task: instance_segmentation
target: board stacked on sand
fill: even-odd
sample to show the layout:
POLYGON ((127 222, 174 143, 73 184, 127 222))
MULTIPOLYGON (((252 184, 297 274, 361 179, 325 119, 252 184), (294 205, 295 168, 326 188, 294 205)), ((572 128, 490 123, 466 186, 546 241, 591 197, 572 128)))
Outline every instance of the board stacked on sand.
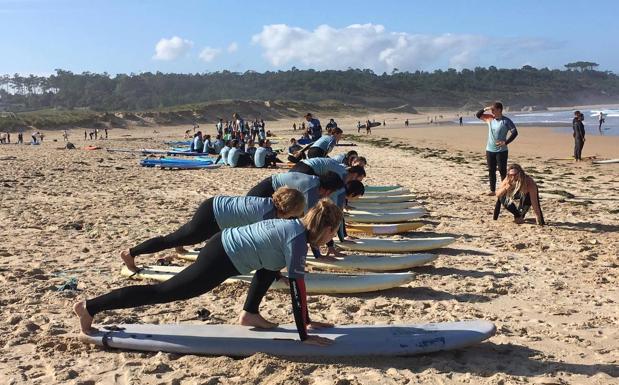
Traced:
MULTIPOLYGON (((373 274, 344 274, 310 273, 305 273, 305 281, 306 289, 308 294, 347 294, 371 292, 389 289, 410 283, 414 278, 414 273, 405 273, 373 274)), ((144 268, 137 274, 135 274, 125 267, 121 270, 121 276, 130 277, 136 279, 150 279, 160 281, 165 281, 171 278, 185 268, 184 266, 149 266, 144 268)), ((253 275, 242 275, 230 278, 226 282, 242 281, 243 282, 251 282, 253 275)), ((289 290, 289 286, 285 283, 281 281, 276 281, 271 285, 271 289, 280 290, 289 290)))
POLYGON ((402 270, 424 265, 435 260, 438 255, 430 254, 405 254, 403 255, 350 255, 342 258, 336 257, 334 261, 323 259, 313 259, 309 258, 305 261, 309 266, 325 269, 341 271, 371 271, 376 272, 402 270))
POLYGON ((390 203, 405 202, 414 200, 414 196, 409 194, 395 195, 386 195, 380 194, 382 195, 375 195, 361 196, 350 201, 350 204, 354 206, 357 202, 362 203, 390 203))
POLYGON ((363 325, 342 325, 310 333, 334 340, 332 346, 324 347, 305 344, 299 340, 298 333, 294 325, 283 325, 275 329, 263 330, 238 325, 146 324, 136 324, 116 325, 106 330, 104 326, 100 331, 91 335, 79 336, 83 342, 117 349, 188 354, 239 356, 248 356, 259 352, 281 356, 347 357, 370 356, 406 356, 461 348, 482 342, 495 334, 496 328, 491 322, 480 320, 427 324, 363 325))
POLYGON ((206 157, 196 157, 191 159, 166 158, 154 159, 147 158, 142 160, 140 163, 143 167, 155 167, 175 169, 212 169, 221 167, 221 164, 213 164, 213 159, 206 157))
POLYGON ((397 240, 376 238, 362 238, 352 241, 340 242, 336 244, 344 250, 362 252, 395 253, 408 253, 418 251, 430 250, 446 246, 454 242, 456 238, 450 237, 435 237, 431 238, 418 238, 397 240))
POLYGON ((381 185, 383 186, 375 185, 369 185, 365 186, 365 191, 368 192, 383 192, 398 189, 403 187, 399 185, 381 185))
POLYGON ((416 201, 411 201, 388 203, 380 203, 362 202, 357 200, 355 201, 351 201, 346 205, 353 210, 363 210, 367 211, 372 210, 377 211, 384 210, 396 210, 407 209, 412 207, 419 206, 420 202, 416 201))
POLYGON ((610 159, 608 160, 594 160, 593 163, 596 164, 610 164, 619 163, 619 159, 610 159))
POLYGON ((366 223, 394 223, 405 222, 417 219, 427 214, 427 212, 423 209, 403 209, 398 211, 383 212, 373 211, 366 211, 352 210, 345 212, 345 217, 347 222, 366 223))
POLYGON ((393 190, 385 191, 365 191, 365 196, 385 196, 406 195, 411 194, 411 190, 404 188, 398 188, 393 190))
POLYGON ((361 234, 384 235, 392 235, 404 233, 415 230, 423 226, 424 222, 404 222, 406 223, 384 224, 376 224, 354 223, 346 223, 346 232, 353 234, 361 234))

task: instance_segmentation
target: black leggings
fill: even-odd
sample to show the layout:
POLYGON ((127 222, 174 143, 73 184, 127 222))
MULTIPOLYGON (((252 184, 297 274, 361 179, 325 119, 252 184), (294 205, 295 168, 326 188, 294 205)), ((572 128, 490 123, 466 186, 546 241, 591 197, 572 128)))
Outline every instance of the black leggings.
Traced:
POLYGON ((524 219, 527 213, 531 206, 531 202, 529 193, 525 197, 524 201, 520 201, 517 207, 515 202, 511 201, 506 197, 499 198, 502 204, 508 211, 514 215, 514 218, 520 218, 524 219))
POLYGON ((86 301, 86 308, 89 314, 93 316, 102 311, 171 302, 196 297, 209 291, 218 286, 228 278, 239 274, 224 249, 221 239, 221 233, 217 233, 201 250, 195 262, 165 282, 151 285, 135 285, 117 289, 96 298, 86 301))
POLYGON ((262 181, 251 189, 249 191, 246 195, 248 196, 265 197, 271 198, 275 191, 272 184, 272 177, 267 177, 262 181))
POLYGON ((496 152, 486 151, 486 156, 488 168, 489 176, 490 191, 495 192, 496 186, 496 170, 498 165, 499 172, 502 180, 506 177, 507 171, 507 167, 508 151, 500 152, 496 152))
MULTIPOLYGON (((221 233, 217 233, 201 250, 196 261, 168 280, 162 283, 151 285, 136 285, 114 290, 109 293, 86 301, 86 308, 89 314, 93 316, 101 311, 164 303, 196 297, 213 289, 229 278, 240 274, 231 261, 224 248, 221 238, 221 233)), ((271 284, 278 276, 280 272, 264 269, 259 269, 254 274, 243 309, 249 313, 258 314, 259 306, 271 284)))
POLYGON ((242 167, 253 166, 253 164, 254 164, 250 154, 246 153, 241 153, 238 160, 236 168, 237 167, 242 167))
POLYGON ((307 151, 307 158, 324 157, 326 157, 326 152, 322 149, 319 147, 310 147, 307 151))
POLYGON ((144 242, 130 249, 130 255, 134 257, 143 254, 149 254, 176 247, 197 244, 206 241, 221 230, 216 221, 213 209, 213 198, 209 198, 201 204, 189 222, 183 225, 176 231, 168 235, 155 237, 144 242))
POLYGON ((576 139, 575 141, 574 154, 574 158, 577 160, 581 160, 582 148, 583 150, 584 145, 584 141, 576 139))
POLYGON ((289 172, 296 172, 305 174, 310 175, 316 175, 316 174, 312 167, 302 162, 298 162, 300 163, 297 163, 291 168, 289 172))

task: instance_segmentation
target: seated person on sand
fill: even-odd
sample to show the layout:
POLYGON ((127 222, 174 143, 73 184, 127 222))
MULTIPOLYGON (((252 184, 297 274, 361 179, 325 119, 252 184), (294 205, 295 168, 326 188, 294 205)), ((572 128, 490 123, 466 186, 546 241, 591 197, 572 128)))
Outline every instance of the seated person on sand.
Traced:
POLYGON ((211 140, 211 136, 207 134, 203 136, 203 146, 202 153, 207 154, 215 154, 213 143, 211 140))
POLYGON ((501 205, 514 215, 514 219, 515 223, 520 224, 524 223, 524 218, 528 211, 532 206, 536 216, 538 225, 544 225, 545 223, 539 200, 537 185, 530 176, 526 175, 521 166, 517 164, 511 164, 507 171, 507 177, 502 181, 499 189, 496 193, 498 200, 495 207, 494 220, 498 219, 501 205))
POLYGON ((231 140, 231 148, 228 154, 228 165, 231 167, 246 167, 253 166, 253 162, 251 156, 242 149, 240 143, 236 140, 231 140))
POLYGON ((222 151, 221 150, 225 145, 225 143, 222 138, 222 135, 218 134, 216 137, 215 141, 213 143, 214 154, 218 154, 222 151))
POLYGON ((189 151, 192 152, 196 152, 201 153, 204 147, 204 145, 202 139, 202 135, 201 131, 198 131, 194 136, 191 143, 189 151))
POLYGON ((266 148, 267 152, 266 161, 276 167, 276 163, 283 163, 283 161, 278 158, 277 159, 277 154, 272 148, 271 141, 267 138, 264 143, 264 147, 266 148))
POLYGON ((114 290, 106 294, 73 304, 73 311, 79 319, 81 332, 89 335, 98 331, 92 325, 95 316, 103 311, 157 304, 189 299, 207 293, 231 277, 255 271, 240 320, 242 325, 264 328, 272 328, 278 325, 263 318, 259 312, 259 303, 274 279, 285 279, 289 282, 294 318, 300 338, 305 344, 329 345, 333 340, 307 334, 307 327, 318 328, 334 326, 330 324, 310 320, 307 310, 307 303, 304 279, 306 258, 309 244, 314 247, 323 245, 334 236, 342 217, 342 211, 327 199, 319 201, 302 219, 272 219, 245 226, 225 229, 215 234, 201 250, 196 261, 165 282, 151 285, 134 285, 114 290), (280 272, 286 266, 289 278, 283 278, 280 272))
POLYGON ((296 163, 300 161, 301 159, 305 159, 306 158, 305 154, 301 151, 303 147, 296 142, 298 141, 294 138, 290 138, 290 145, 288 148, 288 161, 292 163, 296 163))
POLYGON ((275 167, 276 163, 273 158, 270 154, 268 149, 266 146, 266 141, 260 138, 259 143, 259 147, 256 149, 254 157, 254 163, 257 168, 275 167))
POLYGON ((220 159, 223 164, 228 165, 228 155, 231 149, 231 140, 226 140, 225 143, 224 147, 220 150, 219 155, 215 162, 215 164, 219 163, 220 159))

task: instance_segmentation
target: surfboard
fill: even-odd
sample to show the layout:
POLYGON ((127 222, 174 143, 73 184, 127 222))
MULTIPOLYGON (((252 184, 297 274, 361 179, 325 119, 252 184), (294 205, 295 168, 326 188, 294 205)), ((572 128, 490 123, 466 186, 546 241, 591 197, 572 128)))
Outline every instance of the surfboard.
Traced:
MULTIPOLYGON (((408 272, 406 273, 364 274, 305 273, 305 278, 306 289, 308 294, 347 294, 371 292, 385 290, 404 285, 410 282, 415 278, 413 273, 408 272)), ((124 266, 121 271, 121 275, 135 279, 149 279, 162 282, 171 278, 176 274, 183 270, 186 266, 148 266, 142 269, 140 273, 134 274, 124 266)), ((238 281, 247 282, 251 282, 253 275, 241 275, 229 278, 226 282, 233 282, 238 281)), ((276 290, 289 290, 289 285, 281 281, 277 281, 272 284, 270 288, 276 290)))
POLYGON ((410 221, 422 217, 428 213, 424 210, 407 210, 409 211, 397 212, 393 212, 375 213, 358 211, 346 212, 344 215, 346 222, 367 223, 397 223, 410 221))
POLYGON ((369 214, 378 215, 399 214, 403 215, 408 214, 418 213, 427 214, 426 209, 421 207, 417 207, 415 208, 387 209, 375 208, 352 208, 344 210, 344 214, 353 215, 358 215, 369 214))
POLYGON ((418 206, 421 204, 417 201, 396 202, 392 203, 375 203, 367 202, 369 203, 362 202, 358 200, 354 201, 351 200, 348 205, 351 209, 364 210, 391 210, 404 209, 412 207, 418 206))
POLYGON ((398 188, 393 190, 385 191, 365 191, 364 197, 365 196, 385 196, 402 195, 406 195, 411 194, 410 190, 406 188, 398 188))
POLYGON ((414 324, 370 325, 339 325, 332 328, 310 331, 310 334, 332 339, 334 343, 327 347, 317 346, 301 343, 295 325, 282 325, 274 329, 264 330, 239 325, 215 324, 124 324, 99 327, 99 331, 90 335, 80 335, 80 341, 104 347, 125 350, 242 357, 252 355, 259 352, 279 356, 347 357, 370 356, 407 356, 456 349, 480 343, 494 335, 497 329, 493 323, 482 320, 469 320, 454 322, 414 324))
MULTIPOLYGON (((377 122, 371 122, 370 124, 370 128, 372 128, 380 126, 383 123, 377 122)), ((368 126, 365 124, 364 124, 360 125, 361 130, 362 129, 364 129, 368 126)))
POLYGON ((383 195, 377 196, 371 195, 358 197, 350 201, 352 206, 357 202, 368 203, 389 203, 404 202, 409 201, 414 199, 414 196, 409 194, 405 194, 401 195, 383 195))
POLYGON ((406 223, 384 224, 374 224, 352 223, 346 223, 346 232, 353 234, 361 234, 384 235, 391 235, 405 233, 419 228, 423 226, 424 222, 404 222, 406 223))
POLYGON ((395 240, 391 239, 369 238, 363 238, 352 241, 340 242, 336 244, 344 250, 362 252, 374 252, 397 253, 406 253, 418 251, 430 250, 446 246, 454 242, 456 238, 450 237, 436 237, 432 238, 420 238, 395 240))
POLYGON ((611 159, 609 160, 598 160, 592 162, 595 164, 608 164, 619 163, 619 159, 611 159))
POLYGON ((366 185, 365 188, 366 192, 382 192, 402 188, 402 186, 398 185, 366 185))
POLYGON ((417 266, 424 265, 435 260, 438 255, 430 254, 408 254, 404 255, 348 255, 342 258, 336 257, 336 261, 331 261, 322 259, 308 258, 306 261, 307 264, 317 268, 341 271, 349 272, 350 271, 367 271, 378 272, 408 269, 417 266))

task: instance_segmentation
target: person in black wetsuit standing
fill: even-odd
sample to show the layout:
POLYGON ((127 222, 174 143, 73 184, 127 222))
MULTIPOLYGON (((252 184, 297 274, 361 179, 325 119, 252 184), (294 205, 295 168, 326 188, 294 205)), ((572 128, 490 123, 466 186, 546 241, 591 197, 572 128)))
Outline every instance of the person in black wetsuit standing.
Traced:
POLYGON ((584 115, 579 111, 575 111, 573 121, 573 136, 575 140, 574 151, 574 160, 578 161, 582 160, 581 156, 585 141, 585 128, 583 123, 584 115))

